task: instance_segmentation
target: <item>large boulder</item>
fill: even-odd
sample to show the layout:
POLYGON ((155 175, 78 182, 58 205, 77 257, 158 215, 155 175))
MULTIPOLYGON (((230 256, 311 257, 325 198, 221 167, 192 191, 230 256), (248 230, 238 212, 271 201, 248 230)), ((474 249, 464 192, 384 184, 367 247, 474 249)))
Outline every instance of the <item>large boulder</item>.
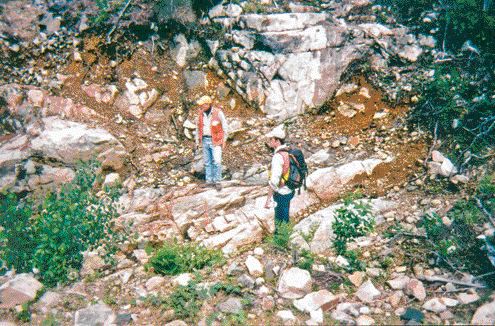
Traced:
POLYGON ((55 117, 47 117, 36 121, 27 126, 27 134, 21 133, 0 140, 0 190, 13 189, 17 192, 24 191, 32 191, 40 188, 56 186, 71 181, 76 173, 71 169, 60 165, 72 165, 81 160, 98 159, 106 169, 119 170, 123 168, 127 154, 123 146, 115 137, 105 130, 97 128, 91 128, 84 124, 65 120, 55 117))
POLYGON ((478 308, 472 318, 471 323, 471 324, 476 325, 494 325, 495 323, 495 301, 493 301, 483 305, 478 308))
POLYGON ((287 270, 283 272, 279 280, 277 291, 281 297, 289 299, 298 299, 303 297, 307 294, 311 292, 312 284, 312 279, 308 271, 298 268, 294 267, 287 270))
POLYGON ((74 326, 100 325, 112 325, 116 320, 116 315, 111 308, 104 304, 96 304, 80 310, 76 311, 75 315, 74 326))
POLYGON ((12 279, 3 284, 0 288, 0 309, 7 309, 14 308, 15 306, 23 304, 35 299, 38 292, 43 286, 40 282, 35 279, 32 275, 28 274, 19 274, 12 279))
POLYGON ((125 153, 121 144, 115 137, 105 130, 100 128, 94 129, 83 124, 70 121, 63 120, 56 117, 42 118, 43 127, 40 131, 39 135, 31 140, 31 149, 34 153, 39 154, 44 157, 66 163, 74 163, 80 160, 88 160, 95 156, 104 161, 106 158, 104 154, 107 150, 113 148, 119 151, 123 161, 125 153))

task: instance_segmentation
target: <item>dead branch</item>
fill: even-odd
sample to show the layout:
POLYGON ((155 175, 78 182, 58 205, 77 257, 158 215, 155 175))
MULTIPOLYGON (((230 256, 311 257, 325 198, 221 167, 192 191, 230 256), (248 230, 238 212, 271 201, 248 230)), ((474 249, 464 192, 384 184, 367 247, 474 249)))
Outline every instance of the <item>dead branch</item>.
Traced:
POLYGON ((475 195, 476 204, 478 207, 484 214, 489 220, 494 227, 495 227, 495 220, 492 215, 488 210, 483 204, 482 199, 476 196, 475 195))
POLYGON ((436 145, 437 139, 438 121, 438 119, 435 124, 434 133, 434 138, 431 146, 425 159, 423 163, 423 166, 427 167, 427 162, 432 153, 434 148, 436 145))
POLYGON ((460 285, 468 287, 481 288, 485 288, 485 286, 484 285, 466 282, 440 277, 432 276, 418 276, 417 278, 420 280, 428 282, 435 282, 450 283, 458 285, 460 285))
POLYGON ((118 26, 119 23, 122 17, 129 6, 130 4, 133 0, 127 0, 126 4, 124 6, 120 12, 117 19, 115 23, 108 33, 107 32, 106 41, 108 45, 111 41, 111 36, 118 26))

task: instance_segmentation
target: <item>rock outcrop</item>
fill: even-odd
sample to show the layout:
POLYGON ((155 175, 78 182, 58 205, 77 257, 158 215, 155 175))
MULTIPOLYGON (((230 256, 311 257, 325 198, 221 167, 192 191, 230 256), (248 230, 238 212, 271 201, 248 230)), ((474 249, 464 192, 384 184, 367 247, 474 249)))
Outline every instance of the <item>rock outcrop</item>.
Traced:
MULTIPOLYGON (((242 13, 241 7, 236 10, 227 10, 227 6, 218 6, 212 9, 209 14, 213 24, 219 24, 228 29, 223 44, 209 40, 210 50, 215 57, 209 63, 221 75, 226 77, 230 85, 250 103, 261 108, 270 118, 282 119, 299 114, 310 108, 318 107, 330 99, 340 84, 340 79, 354 61, 386 62, 391 53, 395 53, 406 62, 414 62, 424 52, 415 37, 401 28, 388 27, 372 21, 368 23, 357 23, 346 19, 353 7, 366 6, 349 0, 347 5, 334 4, 334 12, 323 10, 317 6, 311 7, 313 12, 303 12, 260 14, 242 13), (381 53, 375 53, 373 47, 386 49, 381 53), (343 7, 350 9, 342 11, 343 7)), ((320 5, 328 8, 328 3, 320 5)))

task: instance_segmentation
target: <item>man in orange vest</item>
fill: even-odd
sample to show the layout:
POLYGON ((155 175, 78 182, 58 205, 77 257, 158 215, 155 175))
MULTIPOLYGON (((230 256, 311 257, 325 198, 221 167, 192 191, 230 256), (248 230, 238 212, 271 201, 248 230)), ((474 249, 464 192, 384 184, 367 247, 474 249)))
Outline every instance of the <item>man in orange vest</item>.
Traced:
POLYGON ((212 99, 208 96, 202 96, 197 102, 199 108, 196 133, 196 149, 201 143, 203 147, 203 156, 204 160, 206 184, 215 186, 217 190, 221 189, 220 182, 222 178, 222 151, 225 147, 227 136, 227 123, 223 112, 220 107, 212 105, 212 99))

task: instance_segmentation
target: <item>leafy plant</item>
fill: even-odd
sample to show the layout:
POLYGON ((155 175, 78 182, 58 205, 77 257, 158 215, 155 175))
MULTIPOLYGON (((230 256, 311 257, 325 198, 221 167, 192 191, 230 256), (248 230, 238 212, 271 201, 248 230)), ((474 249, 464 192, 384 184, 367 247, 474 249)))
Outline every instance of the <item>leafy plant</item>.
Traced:
POLYGON ((46 286, 54 286, 60 283, 66 283, 76 278, 83 261, 82 252, 100 247, 109 255, 116 250, 118 243, 122 241, 125 235, 116 233, 113 229, 114 218, 117 217, 117 206, 116 201, 118 192, 112 191, 97 195, 92 188, 98 177, 96 171, 100 165, 95 161, 87 163, 81 163, 73 181, 62 186, 60 190, 55 192, 50 192, 43 198, 19 198, 13 194, 0 195, 0 206, 4 214, 0 215, 0 225, 3 231, 0 235, 0 241, 3 245, 0 249, 0 259, 7 268, 15 268, 17 272, 31 272, 35 267, 39 272, 40 278, 46 286))
MULTIPOLYGON (((194 321, 200 310, 205 300, 213 297, 219 293, 222 292, 229 295, 241 295, 242 293, 240 287, 226 283, 216 283, 209 288, 198 284, 199 277, 198 280, 192 281, 186 286, 178 286, 172 294, 167 298, 159 298, 154 300, 160 304, 162 304, 166 307, 173 309, 177 318, 184 319, 190 321, 194 321)), ((208 320, 212 322, 219 316, 216 314, 209 316, 208 320)))
POLYGON ((198 287, 196 282, 191 282, 186 286, 181 286, 177 287, 175 291, 170 295, 166 302, 166 305, 173 309, 177 318, 182 319, 189 319, 193 318, 197 315, 200 310, 204 300, 208 298, 208 292, 206 288, 202 288, 198 287))
POLYGON ((298 267, 302 269, 306 269, 306 270, 310 271, 315 261, 315 256, 311 252, 307 250, 303 250, 301 253, 300 258, 297 264, 298 267))
POLYGON ((180 244, 175 241, 166 244, 156 252, 154 256, 150 259, 149 266, 153 267, 154 271, 157 273, 168 275, 176 275, 182 273, 200 270, 208 266, 214 266, 223 264, 225 260, 221 251, 209 249, 193 243, 186 243, 180 244))
POLYGON ((333 231, 335 235, 335 239, 333 244, 338 254, 345 256, 347 249, 347 243, 355 238, 366 235, 373 230, 375 222, 374 218, 371 214, 371 205, 365 201, 355 201, 352 197, 344 199, 344 205, 337 209, 335 220, 332 224, 333 231))
POLYGON ((290 248, 290 240, 293 230, 294 225, 291 223, 280 222, 276 221, 275 233, 267 238, 267 242, 276 249, 283 251, 288 251, 290 248))

